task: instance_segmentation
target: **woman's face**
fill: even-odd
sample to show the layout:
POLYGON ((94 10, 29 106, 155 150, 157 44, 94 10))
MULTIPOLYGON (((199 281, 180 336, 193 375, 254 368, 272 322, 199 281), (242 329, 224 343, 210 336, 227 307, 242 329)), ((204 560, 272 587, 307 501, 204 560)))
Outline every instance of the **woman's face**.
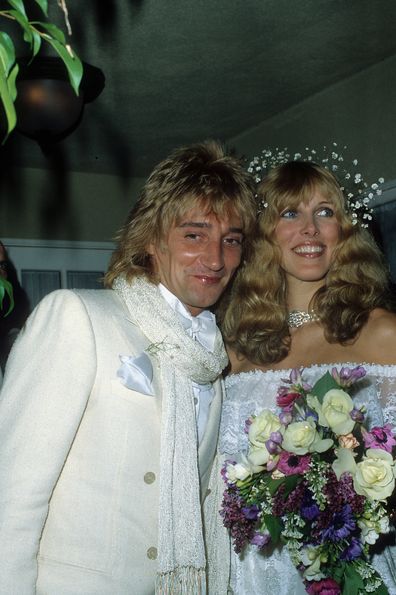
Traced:
POLYGON ((315 191, 310 201, 306 204, 301 203, 295 208, 286 208, 280 215, 275 230, 275 241, 281 250, 282 258, 282 267, 290 281, 292 278, 303 281, 319 281, 324 279, 331 265, 333 252, 340 239, 341 229, 336 217, 332 203, 319 191, 315 191))

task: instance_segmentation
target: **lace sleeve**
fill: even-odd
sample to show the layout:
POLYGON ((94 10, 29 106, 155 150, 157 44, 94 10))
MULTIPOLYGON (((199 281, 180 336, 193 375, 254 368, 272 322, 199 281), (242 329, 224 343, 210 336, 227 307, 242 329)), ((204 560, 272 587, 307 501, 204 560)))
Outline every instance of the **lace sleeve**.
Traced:
POLYGON ((377 397, 382 409, 384 421, 386 423, 390 423, 396 429, 396 376, 378 376, 376 379, 377 397))
POLYGON ((357 392, 354 399, 358 406, 364 405, 367 412, 366 420, 369 427, 390 423, 396 429, 396 366, 387 366, 373 365, 366 366, 367 376, 357 383, 357 392))

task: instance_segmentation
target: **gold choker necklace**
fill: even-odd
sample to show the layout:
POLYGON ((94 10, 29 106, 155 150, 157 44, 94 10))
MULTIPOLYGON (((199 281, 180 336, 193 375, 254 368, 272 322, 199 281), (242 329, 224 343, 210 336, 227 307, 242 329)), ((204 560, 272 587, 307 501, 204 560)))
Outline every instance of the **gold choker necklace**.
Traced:
POLYGON ((296 310, 293 310, 288 313, 287 320, 289 328, 297 328, 307 323, 311 322, 315 322, 319 321, 319 318, 313 311, 309 312, 296 310))

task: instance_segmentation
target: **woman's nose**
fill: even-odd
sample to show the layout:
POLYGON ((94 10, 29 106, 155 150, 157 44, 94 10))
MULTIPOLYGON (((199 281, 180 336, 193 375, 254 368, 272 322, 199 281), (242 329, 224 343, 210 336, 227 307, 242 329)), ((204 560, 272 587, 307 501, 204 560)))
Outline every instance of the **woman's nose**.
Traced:
POLYGON ((303 221, 303 223, 301 231, 304 235, 314 236, 319 234, 319 228, 315 219, 313 216, 306 216, 303 221))

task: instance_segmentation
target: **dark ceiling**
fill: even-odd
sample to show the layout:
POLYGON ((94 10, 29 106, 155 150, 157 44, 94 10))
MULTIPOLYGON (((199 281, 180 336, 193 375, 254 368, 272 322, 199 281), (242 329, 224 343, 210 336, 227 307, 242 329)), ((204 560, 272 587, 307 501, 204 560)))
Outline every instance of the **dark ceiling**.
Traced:
MULTIPOLYGON (((226 142, 278 113, 396 53, 396 0, 195 0, 66 0, 73 33, 71 42, 83 60, 102 69, 106 78, 105 88, 95 102, 86 105, 84 116, 78 129, 54 149, 54 154, 70 170, 143 177, 174 147, 212 137, 226 142)), ((12 162, 33 167, 47 167, 52 157, 44 156, 36 143, 15 133, 4 149, 12 162)), ((62 25, 62 15, 55 0, 49 0, 51 19, 62 25)))

